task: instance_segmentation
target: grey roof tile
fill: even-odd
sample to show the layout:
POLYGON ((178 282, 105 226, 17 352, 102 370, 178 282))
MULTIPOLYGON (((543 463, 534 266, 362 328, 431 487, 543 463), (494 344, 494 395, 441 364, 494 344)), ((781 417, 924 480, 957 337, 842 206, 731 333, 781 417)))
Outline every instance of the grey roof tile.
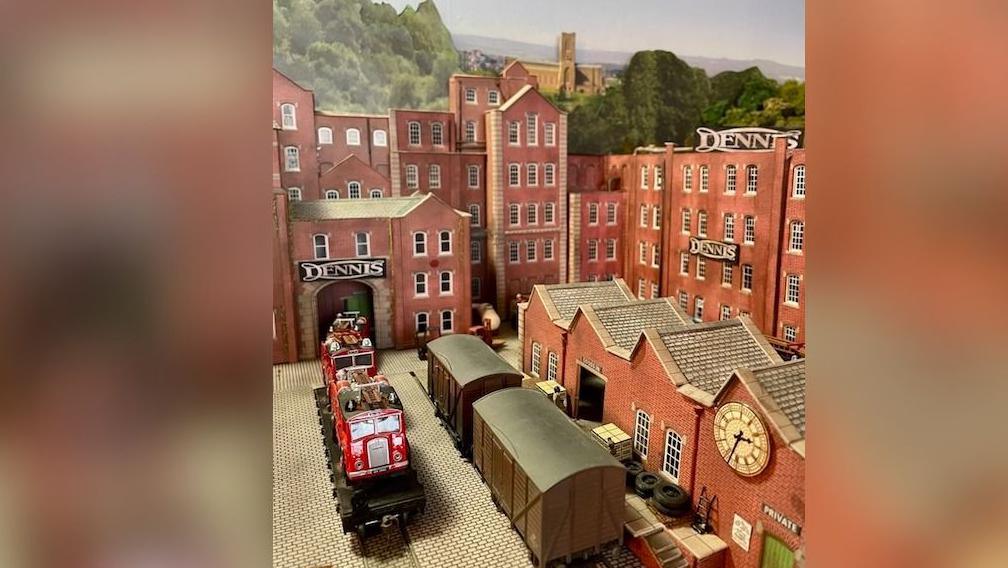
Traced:
POLYGON ((685 327, 690 324, 681 313, 664 299, 643 300, 599 306, 593 306, 598 319, 618 346, 627 349, 632 349, 644 329, 651 328, 673 329, 685 327))
POLYGON ((751 370, 753 375, 782 411, 803 436, 805 435, 805 395, 806 389, 805 358, 751 370))
POLYGON ((779 361, 770 356, 739 320, 726 320, 672 330, 662 330, 660 337, 688 383, 710 394, 715 394, 728 379, 736 368, 751 369, 765 367, 779 361))
POLYGON ((563 319, 570 320, 574 315, 579 306, 591 304, 602 304, 625 303, 630 299, 625 294, 623 290, 615 281, 610 281, 586 283, 549 285, 543 287, 563 319))
POLYGON ((418 205, 430 194, 405 197, 397 197, 373 199, 341 199, 293 202, 290 207, 292 218, 298 221, 370 218, 390 218, 401 217, 418 205))

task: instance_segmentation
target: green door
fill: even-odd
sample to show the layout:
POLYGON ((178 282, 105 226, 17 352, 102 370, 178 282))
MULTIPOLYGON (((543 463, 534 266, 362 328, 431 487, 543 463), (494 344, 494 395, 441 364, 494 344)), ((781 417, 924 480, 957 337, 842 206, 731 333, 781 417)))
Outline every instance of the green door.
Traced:
POLYGON ((793 568, 794 564, 794 552, 788 548, 783 542, 766 533, 764 540, 762 555, 761 568, 793 568))

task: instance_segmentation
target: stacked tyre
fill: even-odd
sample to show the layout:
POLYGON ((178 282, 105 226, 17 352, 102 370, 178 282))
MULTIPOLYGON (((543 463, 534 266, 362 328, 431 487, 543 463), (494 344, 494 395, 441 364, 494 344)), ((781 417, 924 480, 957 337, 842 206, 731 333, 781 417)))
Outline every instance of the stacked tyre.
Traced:
POLYGON ((691 500, 687 491, 680 486, 674 483, 663 481, 659 481, 652 489, 650 502, 656 510, 664 514, 674 517, 682 516, 690 512, 691 508, 691 500))
POLYGON ((643 464, 637 461, 631 461, 626 464, 626 477, 627 487, 634 488, 634 484, 637 476, 644 471, 643 464))

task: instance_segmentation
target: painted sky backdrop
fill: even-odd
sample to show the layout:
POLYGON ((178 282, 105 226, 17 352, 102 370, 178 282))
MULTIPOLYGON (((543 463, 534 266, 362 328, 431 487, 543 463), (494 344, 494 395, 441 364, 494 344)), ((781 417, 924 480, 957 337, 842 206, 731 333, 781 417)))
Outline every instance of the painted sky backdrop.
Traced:
MULTIPOLYGON (((786 64, 804 66, 805 0, 596 0, 434 0, 446 26, 452 33, 477 35, 553 45, 561 31, 577 32, 578 47, 631 52, 646 49, 664 49, 683 55, 745 59, 767 59, 786 64)), ((386 0, 399 10, 408 5, 416 6, 420 0, 386 0)))

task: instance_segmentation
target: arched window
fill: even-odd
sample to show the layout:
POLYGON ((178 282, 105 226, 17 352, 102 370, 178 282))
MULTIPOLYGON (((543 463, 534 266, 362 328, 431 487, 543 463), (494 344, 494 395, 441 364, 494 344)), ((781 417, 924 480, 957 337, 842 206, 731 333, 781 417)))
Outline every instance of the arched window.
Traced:
POLYGON ((429 167, 429 189, 439 189, 441 186, 441 170, 440 165, 435 164, 431 164, 429 167))
POLYGON ((370 198, 374 199, 378 199, 383 197, 383 189, 374 188, 370 190, 370 198))
POLYGON ((418 166, 414 164, 410 164, 406 166, 406 182, 407 188, 412 189, 419 189, 418 172, 418 166))
POLYGON ((360 131, 355 128, 350 128, 346 130, 346 141, 347 145, 355 146, 359 146, 361 144, 360 135, 360 131))
POLYGON ((285 103, 280 105, 281 115, 281 127, 285 130, 296 130, 296 122, 295 105, 290 103, 285 103))
POLYGON ((476 123, 473 121, 467 121, 465 124, 465 142, 476 142, 476 123))
POLYGON ((475 165, 468 165, 467 168, 467 180, 469 188, 479 188, 479 166, 475 165))
POLYGON ((452 253, 452 235, 451 231, 445 230, 439 232, 439 254, 443 255, 452 253))
POLYGON ((421 128, 420 123, 415 121, 408 122, 408 140, 410 145, 421 145, 421 128))
POLYGON ((747 178, 746 183, 746 194, 754 194, 757 192, 758 170, 756 165, 750 165, 746 167, 747 178))
POLYGON ((793 185, 793 197, 797 198, 801 198, 805 197, 805 165, 799 165, 794 168, 793 185))
POLYGON ((544 165, 544 185, 548 187, 555 186, 555 165, 550 163, 544 165))
POLYGON ((329 259, 329 243, 328 236, 323 234, 317 234, 313 236, 314 254, 314 258, 320 260, 329 259))
POLYGON ((300 171, 299 150, 296 146, 288 146, 284 148, 285 156, 285 171, 300 171))
POLYGON ((588 208, 588 222, 590 225, 594 225, 598 224, 598 204, 594 203, 589 203, 588 208))
POLYGON ((443 310, 441 313, 441 328, 442 333, 449 333, 453 331, 453 312, 450 310, 443 310))
POLYGON ((633 443, 633 449, 640 457, 646 459, 648 452, 649 429, 651 419, 649 415, 642 410, 638 410, 636 416, 633 443))
POLYGON ((799 301, 800 285, 800 275, 792 274, 786 276, 786 303, 790 304, 797 305, 799 301))
POLYGON ((737 169, 735 165, 726 165, 726 170, 725 193, 729 194, 733 194, 736 192, 737 174, 737 169))
POLYGON ((333 133, 331 128, 327 127, 320 127, 318 130, 318 143, 321 145, 329 145, 333 143, 333 133))
POLYGON ((509 224, 512 226, 517 226, 520 221, 520 210, 518 204, 510 204, 509 209, 509 224))
POLYGON ((471 218, 470 222, 471 226, 480 226, 480 206, 477 204, 470 204, 468 208, 471 218))
POLYGON ((675 431, 670 429, 666 433, 664 454, 662 464, 662 470, 671 476, 673 482, 678 483, 679 479, 680 469, 683 447, 683 437, 675 431))
POLYGON ((534 163, 529 163, 531 164, 527 164, 527 186, 538 186, 538 165, 534 163))
POLYGON ((804 232, 804 221, 796 220, 791 223, 790 232, 790 251, 799 252, 803 250, 804 232))
POLYGON ((443 145, 443 127, 442 123, 438 122, 431 123, 431 136, 433 145, 439 146, 443 145))
POLYGON ((424 332, 428 330, 429 324, 428 317, 429 319, 429 314, 426 312, 419 312, 415 314, 416 322, 416 331, 420 332, 424 332))
POLYGON ((324 195, 325 199, 339 199, 339 194, 338 190, 333 189, 329 189, 325 191, 324 195))
POLYGON ((425 232, 416 232, 413 237, 414 245, 414 256, 421 256, 427 254, 427 236, 425 232))
POLYGON ((361 186, 360 182, 354 181, 348 182, 348 198, 353 199, 359 199, 361 196, 361 186))
POLYGON ((387 132, 384 130, 375 130, 373 133, 373 145, 383 147, 387 146, 387 132))
POLYGON ((288 188, 288 195, 289 201, 301 201, 302 198, 301 193, 301 189, 296 187, 291 187, 293 188, 288 188))
POLYGON ((415 296, 428 296, 428 291, 427 287, 428 285, 428 274, 424 272, 419 272, 414 274, 415 280, 415 296))
POLYGON ((709 169, 707 165, 701 165, 699 170, 700 174, 700 192, 708 192, 709 188, 709 169))
POLYGON ((707 215, 705 211, 702 210, 697 213, 698 228, 697 230, 698 236, 705 237, 707 236, 707 215))
POLYGON ((509 166, 509 186, 516 187, 520 185, 520 165, 516 163, 510 163, 509 166))

